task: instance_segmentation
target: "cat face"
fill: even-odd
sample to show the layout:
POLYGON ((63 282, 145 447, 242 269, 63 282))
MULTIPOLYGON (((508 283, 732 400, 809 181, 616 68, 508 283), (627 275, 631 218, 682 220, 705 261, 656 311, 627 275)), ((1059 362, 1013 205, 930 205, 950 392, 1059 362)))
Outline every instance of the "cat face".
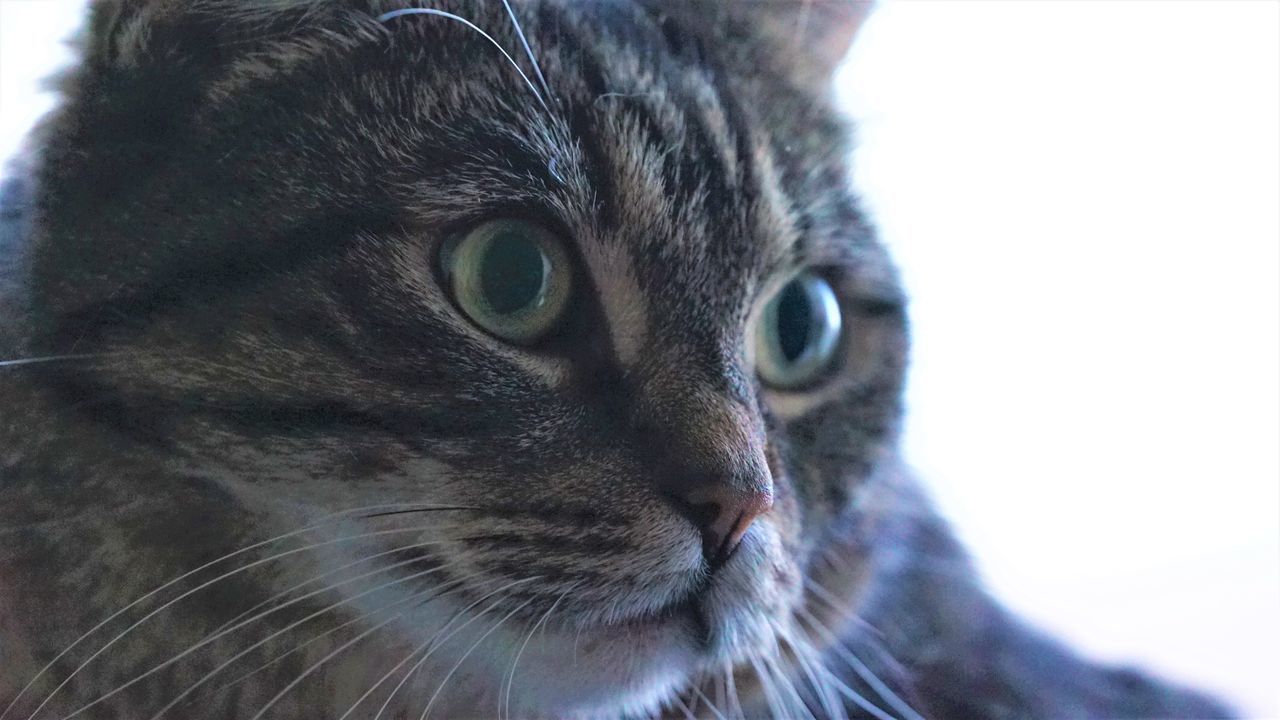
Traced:
POLYGON ((846 188, 844 131, 828 104, 827 74, 857 20, 838 8, 746 18, 716 5, 528 2, 515 7, 538 67, 532 66, 502 3, 430 3, 437 14, 394 14, 397 3, 193 3, 190 7, 127 1, 98 11, 74 99, 54 127, 41 182, 49 191, 32 260, 39 340, 45 347, 109 354, 87 371, 55 383, 132 452, 160 454, 175 478, 218 488, 220 500, 254 521, 227 525, 226 538, 283 533, 325 517, 308 538, 315 545, 269 579, 274 591, 331 573, 326 582, 350 581, 319 596, 370 629, 387 617, 385 668, 422 669, 406 681, 429 696, 446 672, 460 668, 475 697, 506 693, 523 712, 614 713, 652 709, 704 675, 781 655, 816 557, 858 519, 859 490, 892 449, 905 351, 900 295, 891 269, 846 188), (506 677, 517 648, 521 672, 506 677))

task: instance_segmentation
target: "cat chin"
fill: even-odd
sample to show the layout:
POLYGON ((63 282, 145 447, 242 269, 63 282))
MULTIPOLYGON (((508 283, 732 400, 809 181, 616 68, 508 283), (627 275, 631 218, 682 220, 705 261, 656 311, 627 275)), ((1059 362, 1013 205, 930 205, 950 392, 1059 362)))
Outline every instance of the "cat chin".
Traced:
POLYGON ((684 689, 706 659, 706 647, 699 642, 697 624, 684 614, 657 621, 578 629, 567 626, 544 625, 531 635, 532 623, 514 623, 493 629, 491 623, 480 622, 439 646, 414 679, 416 687, 405 695, 420 699, 436 696, 432 717, 508 717, 610 719, 652 716, 684 689))
MULTIPOLYGON (((687 685, 702 659, 692 621, 672 618, 639 626, 612 626, 582 631, 560 630, 540 639, 536 646, 531 642, 523 655, 512 690, 512 708, 516 717, 523 713, 533 716, 584 718, 609 718, 651 716, 687 685)), ((501 671, 509 670, 509 659, 501 671)))
MULTIPOLYGON (((699 677, 716 674, 758 655, 761 648, 778 647, 777 633, 789 633, 791 610, 801 590, 797 574, 782 552, 776 533, 752 532, 732 562, 722 569, 694 606, 661 620, 599 626, 581 631, 563 629, 539 634, 523 652, 512 692, 512 709, 521 708, 529 715, 582 718, 650 717, 667 707, 699 677)), ((504 642, 522 643, 523 637, 513 631, 504 642)), ((498 669, 500 675, 510 669, 510 659, 498 669)))

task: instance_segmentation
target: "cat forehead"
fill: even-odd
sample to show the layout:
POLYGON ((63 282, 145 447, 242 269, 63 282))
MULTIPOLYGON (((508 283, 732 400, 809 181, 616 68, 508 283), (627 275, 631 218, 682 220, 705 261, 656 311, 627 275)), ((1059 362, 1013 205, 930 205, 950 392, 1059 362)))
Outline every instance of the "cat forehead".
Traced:
MULTIPOLYGON (((598 217, 606 237, 631 228, 634 242, 662 245, 667 252, 731 250, 745 268, 780 264, 797 240, 824 241, 824 233, 807 232, 832 218, 843 199, 843 135, 822 93, 800 91, 775 77, 756 83, 724 68, 693 34, 674 31, 635 2, 566 3, 542 1, 515 4, 518 14, 501 2, 435 3, 424 9, 377 1, 334 21, 320 33, 285 33, 230 62, 204 92, 213 112, 242 116, 241 134, 251 134, 263 115, 276 112, 271 99, 293 95, 312 131, 311 142, 296 143, 304 130, 277 129, 282 144, 302 144, 301 152, 330 154, 336 162, 365 166, 347 176, 374 176, 385 183, 398 164, 397 189, 430 220, 442 214, 430 207, 437 197, 460 213, 540 202, 568 218, 598 217)), ((319 16, 334 3, 277 0, 270 2, 232 2, 235 12, 277 17, 291 9, 319 16)), ((202 0, 191 7, 224 6, 228 0, 202 0)))
MULTIPOLYGON (((632 14, 596 10, 542 17, 528 26, 539 64, 517 63, 484 35, 455 19, 406 15, 386 19, 393 52, 353 53, 320 76, 331 86, 302 102, 308 126, 286 134, 286 144, 310 137, 310 153, 320 144, 338 162, 363 166, 345 176, 377 177, 425 228, 452 225, 498 213, 545 210, 565 224, 593 269, 605 274, 626 270, 640 290, 700 289, 711 299, 729 297, 725 282, 744 288, 758 277, 791 262, 807 230, 820 223, 810 210, 842 194, 839 183, 817 190, 784 178, 812 173, 808 158, 792 156, 779 163, 778 130, 752 108, 752 88, 707 62, 692 62, 673 53, 657 31, 632 14)), ((232 107, 280 82, 293 82, 306 51, 290 44, 238 60, 208 92, 214 102, 232 107)), ((251 124, 263 112, 248 110, 251 124)), ((496 20, 478 13, 477 22, 496 20)))
MULTIPOLYGON (((88 63, 123 88, 109 105, 84 104, 81 126, 146 130, 174 127, 146 186, 122 188, 156 230, 140 238, 128 214, 115 213, 97 230, 147 244, 149 262, 125 266, 90 251, 81 265, 116 271, 115 284, 145 287, 171 263, 190 266, 281 238, 314 238, 315 244, 342 248, 348 229, 410 231, 436 237, 494 217, 535 215, 579 248, 584 264, 618 317, 643 304, 649 322, 680 322, 692 306, 707 324, 729 329, 748 310, 762 283, 800 265, 849 257, 872 244, 845 186, 842 131, 822 94, 794 87, 774 76, 757 82, 726 70, 688 38, 675 36, 632 3, 517 3, 527 36, 519 36, 502 2, 431 3, 458 17, 375 14, 363 5, 317 2, 304 16, 272 15, 254 30, 197 12, 224 2, 171 3, 140 0, 129 8, 157 8, 142 32, 145 9, 113 16, 117 54, 90 50, 88 63), (180 62, 156 62, 202 43, 211 49, 180 62), (147 125, 132 118, 143 111, 168 123, 147 125), (184 208, 181 218, 161 211, 166 201, 184 208)), ((293 3, 269 7, 284 13, 293 3)))

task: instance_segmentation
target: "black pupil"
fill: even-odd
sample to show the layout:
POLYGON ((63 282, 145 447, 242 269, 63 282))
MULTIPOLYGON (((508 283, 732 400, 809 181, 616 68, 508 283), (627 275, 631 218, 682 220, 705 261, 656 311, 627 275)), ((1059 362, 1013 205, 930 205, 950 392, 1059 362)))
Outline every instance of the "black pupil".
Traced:
POLYGON ((480 263, 480 285, 485 299, 495 313, 505 315, 524 309, 540 299, 546 280, 543 253, 537 244, 518 232, 507 231, 502 233, 491 240, 480 263))
POLYGON ((786 362, 794 362, 802 355, 808 346, 815 319, 812 304, 809 297, 801 283, 793 282, 787 285, 780 294, 777 311, 777 328, 779 345, 786 362))

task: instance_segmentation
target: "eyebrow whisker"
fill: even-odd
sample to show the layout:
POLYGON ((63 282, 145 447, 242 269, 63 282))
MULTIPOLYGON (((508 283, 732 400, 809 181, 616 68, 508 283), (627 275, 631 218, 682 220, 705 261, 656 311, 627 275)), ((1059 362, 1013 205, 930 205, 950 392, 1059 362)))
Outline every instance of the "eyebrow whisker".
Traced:
MULTIPOLYGON (((534 95, 547 113, 551 113, 550 108, 543 96, 514 59, 492 36, 464 17, 445 11, 429 8, 407 8, 384 13, 376 18, 379 22, 384 23, 396 18, 409 15, 429 15, 442 17, 459 22, 474 30, 487 40, 502 53, 534 95)), ((539 78, 542 74, 538 70, 539 78)))
POLYGON ((539 64, 529 44, 520 22, 511 5, 509 0, 502 0, 504 6, 511 20, 518 37, 540 83, 547 97, 553 100, 555 99, 542 72, 539 64))

